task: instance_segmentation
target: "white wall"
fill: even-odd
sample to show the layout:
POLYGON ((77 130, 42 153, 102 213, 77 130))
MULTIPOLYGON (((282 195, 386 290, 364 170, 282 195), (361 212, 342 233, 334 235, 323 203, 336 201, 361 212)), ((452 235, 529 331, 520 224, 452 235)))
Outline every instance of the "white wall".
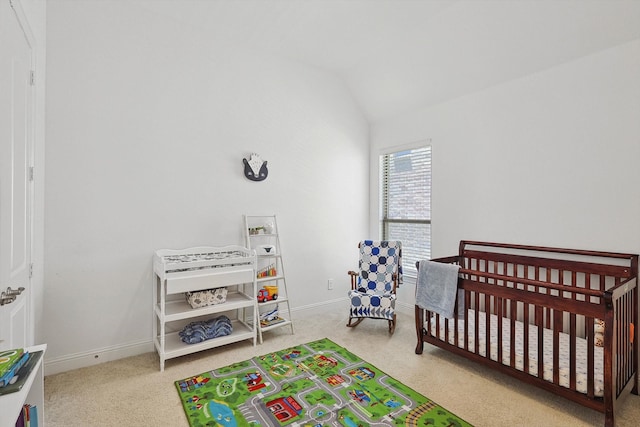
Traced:
POLYGON ((49 344, 48 373, 151 350, 152 304, 151 260, 154 249, 242 243, 242 213, 277 214, 293 307, 298 309, 346 298, 348 283, 347 272, 357 261, 356 243, 365 234, 368 224, 368 125, 341 82, 327 73, 229 46, 218 45, 215 40, 197 40, 188 28, 118 1, 91 2, 57 1, 48 5, 46 240, 45 339, 49 344), (251 182, 243 177, 243 160, 254 150, 268 161, 269 176, 265 182, 251 182), (334 290, 327 291, 327 278, 336 278, 334 290))
MULTIPOLYGON (((371 162, 375 165, 381 148, 431 138, 433 150, 432 257, 456 254, 459 240, 466 239, 639 253, 640 249, 640 88, 640 39, 565 64, 444 103, 437 106, 378 123, 372 129, 371 162)), ((371 188, 372 200, 377 200, 377 171, 372 167, 371 188)), ((411 301, 413 289, 408 285, 401 289, 399 301, 411 301)), ((376 213, 372 208, 372 222, 376 213)))
MULTIPOLYGON (((640 198, 638 193, 640 146, 640 41, 635 41, 432 107, 378 122, 371 129, 372 149, 368 147, 368 126, 340 81, 321 71, 197 37, 186 27, 118 1, 82 2, 59 0, 48 5, 46 242, 44 340, 49 342, 47 373, 151 349, 151 254, 157 248, 240 243, 242 213, 278 213, 294 307, 302 309, 343 299, 348 285, 345 272, 358 262, 354 244, 364 236, 375 237, 378 199, 377 167, 379 150, 431 138, 433 149, 433 256, 455 254, 460 238, 635 252, 640 252, 640 198), (242 160, 255 150, 269 161, 270 175, 266 182, 254 183, 242 178, 242 160), (336 278, 335 291, 326 291, 326 279, 336 278)), ((399 290, 400 307, 411 308, 414 290, 409 282, 399 290)))

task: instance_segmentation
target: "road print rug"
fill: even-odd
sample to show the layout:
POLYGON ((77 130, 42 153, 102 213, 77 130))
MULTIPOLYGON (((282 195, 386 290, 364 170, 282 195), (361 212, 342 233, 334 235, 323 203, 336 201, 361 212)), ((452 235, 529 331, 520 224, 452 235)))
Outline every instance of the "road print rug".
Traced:
POLYGON ((191 427, 211 426, 238 427, 250 426, 335 427, 390 426, 433 426, 462 427, 471 425, 429 399, 411 389, 332 341, 325 338, 244 361, 175 382, 187 418, 191 427))

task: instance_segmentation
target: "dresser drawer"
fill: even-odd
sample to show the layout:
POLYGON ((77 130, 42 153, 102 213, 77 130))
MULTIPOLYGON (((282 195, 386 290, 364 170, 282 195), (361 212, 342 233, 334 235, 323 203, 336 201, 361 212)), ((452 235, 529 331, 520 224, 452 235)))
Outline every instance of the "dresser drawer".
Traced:
POLYGON ((166 294, 172 294, 190 292, 244 283, 249 283, 253 282, 255 274, 255 270, 249 266, 235 266, 233 267, 218 268, 194 271, 188 271, 168 274, 166 280, 166 294))

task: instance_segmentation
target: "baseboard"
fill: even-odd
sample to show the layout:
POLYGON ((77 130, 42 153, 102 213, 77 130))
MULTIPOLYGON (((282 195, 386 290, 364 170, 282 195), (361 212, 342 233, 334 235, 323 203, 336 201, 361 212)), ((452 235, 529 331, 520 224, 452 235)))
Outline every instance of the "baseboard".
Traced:
MULTIPOLYGON (((311 311, 326 308, 326 306, 341 307, 337 309, 344 309, 345 317, 348 317, 349 304, 349 300, 343 297, 336 299, 307 305, 294 308, 290 309, 294 313, 300 311, 311 311)), ((404 303, 396 300, 396 311, 400 313, 412 316, 414 315, 414 304, 404 303)))
POLYGON ((326 308, 326 306, 334 306, 338 305, 344 308, 346 316, 348 313, 348 300, 343 297, 337 299, 315 303, 297 307, 292 307, 291 310, 292 313, 305 311, 306 312, 312 312, 315 310, 326 308))
MULTIPOLYGON (((106 362, 156 351, 152 339, 138 342, 96 349, 92 351, 67 355, 54 359, 45 360, 44 367, 44 372, 45 376, 91 366, 106 362)), ((325 301, 293 308, 291 308, 292 313, 299 312, 311 312, 323 310, 330 306, 332 310, 339 309, 343 309, 347 319, 348 315, 348 298, 341 297, 333 300, 325 301)), ((404 314, 413 315, 414 311, 414 306, 406 303, 397 302, 395 310, 404 314)))
POLYGON ((81 368, 95 365, 106 362, 120 359, 154 351, 154 346, 151 339, 143 341, 97 349, 90 352, 72 354, 49 360, 45 360, 44 367, 44 372, 45 376, 59 373, 81 368))
POLYGON ((410 316, 414 316, 415 312, 415 304, 404 303, 399 301, 396 301, 396 311, 410 316))

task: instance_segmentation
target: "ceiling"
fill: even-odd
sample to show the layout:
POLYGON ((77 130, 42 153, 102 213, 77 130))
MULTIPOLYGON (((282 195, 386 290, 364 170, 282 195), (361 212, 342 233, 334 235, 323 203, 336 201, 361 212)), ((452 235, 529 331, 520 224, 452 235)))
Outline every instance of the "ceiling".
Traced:
POLYGON ((327 70, 343 79, 367 118, 372 123, 409 111, 429 106, 555 66, 589 54, 640 38, 640 0, 379 0, 136 0, 141 6, 188 25, 204 39, 257 50, 327 70))

